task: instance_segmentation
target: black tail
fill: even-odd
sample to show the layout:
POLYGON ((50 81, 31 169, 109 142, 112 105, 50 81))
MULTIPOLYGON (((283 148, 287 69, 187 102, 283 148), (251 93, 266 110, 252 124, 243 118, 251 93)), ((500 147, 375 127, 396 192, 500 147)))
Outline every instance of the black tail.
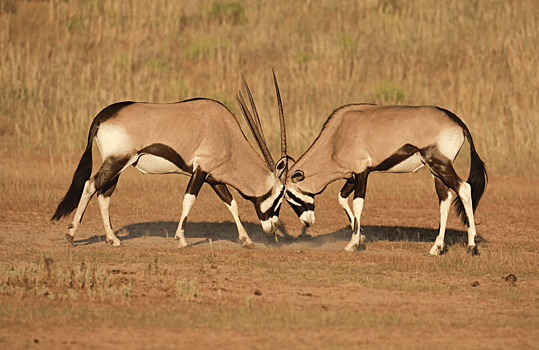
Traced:
MULTIPOLYGON (((475 149, 472 137, 468 129, 464 125, 464 134, 468 141, 469 142, 470 150, 471 163, 469 176, 467 182, 471 187, 471 192, 473 211, 475 211, 484 192, 488 181, 488 176, 484 162, 481 160, 475 149)), ((465 225, 468 225, 468 219, 465 213, 464 206, 458 194, 453 202, 453 204, 458 216, 465 225)))
POLYGON ((66 194, 60 203, 50 221, 58 220, 68 215, 76 209, 80 201, 86 181, 90 178, 92 171, 92 143, 98 129, 98 124, 95 119, 89 131, 87 146, 85 150, 74 174, 72 182, 66 194))

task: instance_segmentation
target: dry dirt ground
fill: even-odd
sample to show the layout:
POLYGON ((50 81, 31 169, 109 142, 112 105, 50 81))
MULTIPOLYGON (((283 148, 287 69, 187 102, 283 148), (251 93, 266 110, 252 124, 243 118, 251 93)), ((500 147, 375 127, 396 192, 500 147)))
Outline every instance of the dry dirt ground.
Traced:
POLYGON ((304 349, 422 349, 470 349, 537 348, 539 343, 539 286, 538 265, 539 193, 537 179, 493 178, 477 213, 478 230, 483 239, 479 257, 468 256, 459 242, 466 238, 463 226, 451 215, 446 241, 449 252, 441 257, 424 257, 437 234, 438 210, 433 183, 428 172, 406 175, 375 175, 370 179, 362 224, 367 240, 366 249, 355 253, 342 252, 352 233, 335 197, 341 183, 329 186, 317 200, 317 224, 305 231, 288 206, 283 209, 279 241, 262 232, 252 205, 235 193, 246 230, 255 243, 256 250, 241 249, 232 217, 210 188, 205 185, 189 218, 185 234, 192 247, 180 250, 173 239, 186 179, 179 176, 143 176, 131 170, 122 176, 111 205, 111 220, 123 246, 117 249, 106 244, 96 199, 91 202, 72 248, 63 239, 69 220, 52 223, 48 220, 68 185, 75 164, 56 159, 18 157, 1 161, 0 262, 4 274, 23 266, 41 266, 52 271, 38 289, 38 280, 18 285, 2 275, 0 294, 0 349, 128 348, 133 349, 185 348, 276 349, 281 348, 304 349), (84 268, 100 269, 109 281, 96 293, 73 279, 66 288, 54 275, 68 269, 72 274, 84 268), (177 281, 194 281, 197 290, 181 295, 177 281), (111 286, 129 288, 124 294, 102 293, 111 286), (506 277, 514 273, 516 282, 506 277))

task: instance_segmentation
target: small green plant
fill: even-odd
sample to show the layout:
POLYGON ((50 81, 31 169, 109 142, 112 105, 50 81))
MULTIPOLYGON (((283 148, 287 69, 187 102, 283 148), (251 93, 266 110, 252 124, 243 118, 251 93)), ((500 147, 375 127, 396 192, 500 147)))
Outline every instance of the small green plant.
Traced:
POLYGON ((180 281, 176 281, 175 287, 178 300, 186 301, 190 301, 194 298, 201 298, 204 294, 198 291, 196 287, 197 283, 197 279, 188 280, 187 278, 184 278, 180 281))
POLYGON ((254 307, 255 301, 255 295, 248 296, 245 300, 246 305, 248 309, 252 309, 254 307))
POLYGON ((298 53, 297 53, 295 57, 295 61, 300 64, 305 64, 309 63, 312 59, 312 57, 309 53, 302 51, 298 53))
POLYGON ((13 14, 17 12, 17 7, 16 0, 1 0, 0 3, 0 14, 8 13, 13 14))
POLYGON ((64 26, 70 31, 77 29, 81 29, 84 28, 84 25, 81 18, 73 16, 65 19, 61 21, 61 25, 64 26))
POLYGON ((131 298, 133 289, 131 283, 127 284, 129 285, 123 285, 118 289, 118 293, 120 297, 121 297, 125 300, 129 300, 131 298))
POLYGON ((208 18, 213 21, 216 21, 220 24, 226 22, 230 23, 234 25, 242 24, 246 22, 245 10, 243 6, 238 2, 234 1, 218 1, 213 3, 208 10, 208 18))
POLYGON ((374 97, 377 102, 383 104, 398 104, 405 101, 404 100, 406 96, 404 89, 395 83, 391 81, 384 81, 374 86, 373 91, 374 97))
POLYGON ((344 50, 349 50, 353 47, 354 43, 354 40, 352 36, 345 34, 338 38, 338 40, 337 43, 340 48, 344 50))
POLYGON ((168 71, 169 67, 169 63, 164 60, 159 58, 154 58, 156 59, 149 59, 144 65, 154 71, 163 72, 168 71))
POLYGON ((76 301, 78 298, 78 292, 72 289, 68 289, 68 294, 72 301, 76 301))
POLYGON ((388 14, 394 14, 398 13, 402 11, 404 6, 399 0, 380 0, 378 4, 378 10, 381 12, 388 14))
POLYGON ((185 51, 188 58, 192 59, 196 59, 200 60, 209 58, 214 56, 215 53, 222 47, 226 47, 226 41, 224 42, 218 39, 211 35, 203 35, 187 46, 186 51, 185 51))

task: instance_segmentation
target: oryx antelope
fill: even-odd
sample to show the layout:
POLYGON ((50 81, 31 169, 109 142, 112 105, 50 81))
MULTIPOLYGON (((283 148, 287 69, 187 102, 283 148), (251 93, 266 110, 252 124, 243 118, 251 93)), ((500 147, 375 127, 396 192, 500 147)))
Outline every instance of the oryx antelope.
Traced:
MULTIPOLYGON (((58 220, 77 209, 66 235, 68 241, 73 247, 75 234, 90 199, 96 193, 106 232, 106 241, 117 247, 121 244, 112 229, 109 216, 109 202, 122 171, 132 165, 143 173, 158 174, 182 174, 191 176, 183 200, 182 213, 175 236, 179 241, 179 248, 188 246, 184 233, 186 219, 204 182, 209 184, 231 212, 237 226, 240 239, 245 247, 254 247, 240 220, 237 205, 226 185, 234 187, 245 198, 252 201, 265 233, 275 233, 278 220, 278 214, 284 193, 284 186, 279 178, 283 171, 286 158, 275 165, 272 159, 261 159, 246 138, 233 114, 222 104, 214 100, 198 98, 170 104, 161 104, 122 102, 108 106, 95 117, 89 131, 87 146, 76 170, 70 187, 50 220, 58 220), (92 143, 95 138, 103 160, 101 167, 92 177, 92 143)), ((261 148, 267 149, 263 138, 258 141, 261 148)))
POLYGON ((352 237, 345 250, 352 251, 361 245, 365 238, 360 232, 360 218, 364 203, 368 174, 376 172, 405 173, 415 171, 426 165, 433 175, 440 206, 440 220, 439 233, 429 253, 436 256, 443 251, 447 216, 453 197, 451 190, 456 193, 454 204, 457 212, 468 231, 468 252, 478 254, 475 238, 474 212, 485 190, 487 175, 484 164, 476 152, 471 134, 465 124, 454 114, 444 109, 430 106, 384 106, 364 104, 350 104, 337 109, 330 115, 318 137, 306 152, 290 169, 286 181, 286 198, 305 226, 314 224, 314 196, 322 192, 329 183, 341 179, 347 179, 339 194, 339 202, 345 210, 350 220, 353 231, 352 237), (466 138, 469 142, 471 159, 470 173, 467 182, 459 178, 452 166, 466 138), (347 197, 353 192, 353 210, 349 208, 347 197))

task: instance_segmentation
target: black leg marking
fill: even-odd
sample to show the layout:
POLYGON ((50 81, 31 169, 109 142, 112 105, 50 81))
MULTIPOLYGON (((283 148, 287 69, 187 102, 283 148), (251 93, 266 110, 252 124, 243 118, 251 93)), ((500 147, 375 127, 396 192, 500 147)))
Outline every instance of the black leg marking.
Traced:
POLYGON ((472 256, 480 256, 480 254, 478 250, 477 245, 473 246, 468 246, 466 252, 466 253, 471 255, 472 256))
POLYGON ((348 178, 345 184, 340 191, 340 196, 343 198, 347 198, 352 192, 355 188, 355 183, 354 178, 350 178, 349 180, 348 178))
POLYGON ((105 196, 106 197, 111 197, 111 196, 115 189, 119 179, 119 174, 116 176, 98 191, 98 196, 101 195, 105 196))
POLYGON ((369 173, 368 169, 367 170, 363 172, 355 175, 354 190, 354 199, 359 197, 360 198, 364 199, 365 197, 366 192, 367 180, 369 173))
POLYGON ((186 189, 186 194, 193 194, 191 195, 197 196, 208 175, 207 173, 197 168, 194 172, 190 180, 186 189))
POLYGON ((116 185, 117 181, 117 177, 127 163, 131 157, 118 158, 120 157, 110 157, 105 160, 96 174, 94 175, 95 187, 96 190, 102 192, 107 192, 112 188, 111 194, 114 189, 116 185), (114 181, 114 183, 110 182, 114 181))
POLYGON ((444 156, 438 151, 436 147, 428 147, 420 151, 422 157, 430 169, 434 176, 438 178, 448 187, 452 190, 458 195, 458 192, 460 185, 463 181, 459 177, 455 171, 452 164, 451 160, 444 156))
MULTIPOLYGON (((362 210, 362 207, 358 208, 354 205, 353 207, 354 223, 352 239, 345 249, 354 251, 359 249, 362 250, 364 249, 363 242, 365 237, 361 235, 360 219, 362 210)), ((367 180, 369 173, 368 169, 363 172, 359 174, 354 175, 355 182, 354 183, 354 201, 359 198, 364 200, 366 192, 367 180)))
POLYGON ((74 247, 74 237, 68 234, 65 235, 67 242, 68 240, 68 244, 72 247, 74 247))
POLYGON ((219 183, 216 182, 212 180, 208 180, 207 182, 211 185, 212 188, 222 201, 226 203, 226 204, 230 206, 232 202, 233 198, 231 194, 225 184, 219 183))
MULTIPOLYGON (((207 173, 197 168, 194 172, 190 180, 186 189, 186 196, 187 194, 194 195, 196 198, 202 186, 206 180, 208 175, 207 173)), ((185 217, 180 224, 181 230, 184 230, 187 219, 187 217, 185 217)))
POLYGON ((440 203, 446 200, 447 200, 448 196, 449 196, 450 190, 438 177, 434 177, 435 185, 436 192, 440 203))

